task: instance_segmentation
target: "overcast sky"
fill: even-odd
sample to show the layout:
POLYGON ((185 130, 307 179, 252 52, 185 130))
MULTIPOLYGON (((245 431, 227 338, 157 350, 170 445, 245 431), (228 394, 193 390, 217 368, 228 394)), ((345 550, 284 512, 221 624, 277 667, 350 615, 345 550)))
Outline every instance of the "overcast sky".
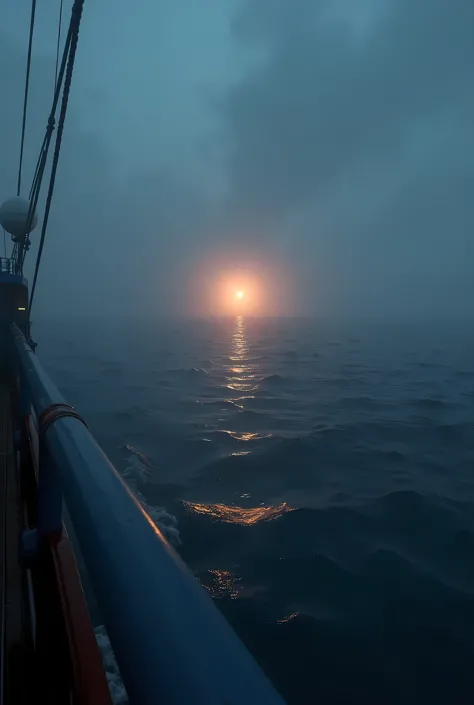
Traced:
MULTIPOLYGON (((474 314, 474 1, 468 0, 239 0, 86 0, 56 189, 35 304, 38 312, 219 313, 218 277, 247 281, 260 288, 261 312, 329 315, 470 316, 474 314)), ((15 194, 30 2, 9 0, 3 4, 0 28, 0 68, 2 156, 0 163, 0 199, 15 194)), ((41 0, 38 4, 23 189, 27 194, 47 119, 53 88, 58 1, 41 0)), ((67 21, 72 0, 64 0, 67 21)))

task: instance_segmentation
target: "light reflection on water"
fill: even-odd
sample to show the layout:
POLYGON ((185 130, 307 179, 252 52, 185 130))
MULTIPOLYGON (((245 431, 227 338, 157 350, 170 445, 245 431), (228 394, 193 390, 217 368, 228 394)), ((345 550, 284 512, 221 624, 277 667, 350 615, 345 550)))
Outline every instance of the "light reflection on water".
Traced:
MULTIPOLYGON (((227 569, 207 569, 207 574, 204 578, 203 585, 213 598, 218 599, 222 599, 229 598, 233 600, 241 598, 251 599, 266 591, 264 587, 260 585, 252 585, 244 584, 242 579, 237 573, 227 569)), ((288 618, 283 617, 280 623, 290 620, 294 616, 289 614, 288 618)), ((238 566, 233 566, 233 568, 238 568, 238 566)))
POLYGON ((259 387, 258 364, 253 363, 249 364, 249 356, 250 350, 246 332, 244 319, 241 315, 236 318, 236 325, 232 337, 232 348, 229 357, 233 365, 228 368, 229 375, 226 378, 228 388, 235 391, 247 393, 256 391, 259 387))
POLYGON ((208 572, 212 575, 213 581, 211 585, 207 585, 205 586, 214 598, 220 598, 229 597, 232 599, 236 599, 240 597, 241 587, 236 583, 239 583, 241 579, 229 571, 228 570, 210 569, 208 572))
MULTIPOLYGON (((230 366, 226 367, 226 371, 233 376, 227 378, 231 382, 226 386, 241 393, 237 400, 242 403, 241 408, 245 409, 243 404, 247 398, 254 398, 253 394, 246 394, 246 392, 255 392, 259 387, 259 365, 254 361, 249 363, 249 345, 246 334, 245 325, 243 317, 239 316, 236 320, 231 343, 230 366)), ((251 526, 261 522, 268 522, 294 510, 286 502, 276 505, 264 505, 248 508, 220 503, 212 504, 204 504, 185 501, 184 506, 191 513, 204 515, 223 522, 237 524, 244 526, 251 526)), ((255 441, 270 437, 273 434, 252 431, 232 430, 232 428, 218 428, 216 432, 226 434, 239 441, 246 442, 255 441)), ((219 573, 221 583, 226 580, 226 592, 228 593, 230 574, 223 572, 219 573)), ((232 451, 231 456, 244 456, 250 454, 251 450, 232 451)), ((233 415, 221 420, 230 425, 233 415)), ((242 498, 250 498, 249 494, 242 494, 242 498)), ((237 412, 236 417, 240 416, 241 412, 237 412)), ((239 418, 246 419, 245 414, 239 418)), ((226 400, 235 403, 232 399, 226 400)))
POLYGON ((232 437, 237 440, 242 441, 249 441, 260 440, 266 438, 271 437, 271 434, 260 433, 252 432, 240 432, 229 430, 223 429, 219 429, 219 433, 224 433, 232 437))
POLYGON ((204 504, 185 501, 184 506, 191 512, 206 515, 226 523, 232 523, 246 526, 250 526, 262 521, 270 521, 279 517, 288 512, 293 511, 293 508, 285 502, 275 506, 262 506, 247 508, 232 505, 218 504, 204 504))
POLYGON ((296 611, 289 614, 277 620, 278 625, 279 624, 283 624, 289 622, 294 619, 298 616, 299 612, 296 611))

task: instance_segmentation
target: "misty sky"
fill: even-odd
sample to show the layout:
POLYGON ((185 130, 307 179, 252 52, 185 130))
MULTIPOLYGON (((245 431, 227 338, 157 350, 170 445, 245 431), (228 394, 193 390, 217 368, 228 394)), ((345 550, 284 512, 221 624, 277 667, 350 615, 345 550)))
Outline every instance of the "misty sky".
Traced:
MULTIPOLYGON (((329 315, 474 316, 474 0, 139 0, 86 0, 59 171, 35 305, 36 313, 217 313, 214 279, 224 272, 250 274, 265 291, 263 312, 329 315)), ((0 67, 2 156, 0 162, 0 200, 15 194, 30 2, 6 1, 0 12, 0 67)), ((28 193, 52 98, 58 6, 56 0, 39 0, 32 75, 23 193, 28 193)), ((71 0, 64 0, 68 21, 71 0)), ((28 275, 34 261, 30 251, 28 275)))

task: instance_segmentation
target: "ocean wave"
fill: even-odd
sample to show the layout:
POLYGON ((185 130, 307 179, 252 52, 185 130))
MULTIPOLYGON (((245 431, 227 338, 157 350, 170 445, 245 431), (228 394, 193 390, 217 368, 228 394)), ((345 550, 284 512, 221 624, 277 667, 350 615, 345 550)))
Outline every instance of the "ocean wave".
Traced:
POLYGON ((220 523, 211 512, 199 512, 186 528, 185 559, 193 565, 192 537, 199 521, 199 533, 207 548, 200 551, 198 576, 242 638, 253 645, 255 656, 263 664, 289 703, 306 703, 308 693, 321 702, 344 704, 348 702, 403 702, 402 690, 409 702, 466 704, 465 688, 474 624, 474 572, 471 559, 474 546, 474 505, 413 491, 391 492, 367 502, 340 507, 302 508, 280 514, 270 521, 220 523), (424 663, 438 662, 437 673, 404 684, 394 679, 390 663, 396 663, 402 672, 412 673, 413 661, 421 652, 424 663), (341 687, 340 676, 357 668, 357 681, 351 676, 350 688, 341 687), (422 682, 427 695, 420 699, 417 689, 422 682))
POLYGON ((126 444, 122 447, 130 453, 129 459, 129 463, 125 469, 124 473, 125 477, 131 475, 135 477, 139 476, 142 481, 146 480, 155 469, 154 465, 146 455, 130 444, 126 444))
POLYGON ((163 534, 171 544, 176 546, 180 544, 180 539, 177 519, 163 507, 150 505, 138 487, 138 483, 145 484, 150 476, 150 472, 154 467, 145 455, 127 443, 125 447, 130 453, 127 464, 122 472, 122 476, 132 492, 141 505, 144 510, 155 525, 163 534))
POLYGON ((329 557, 345 570, 359 571, 369 556, 378 551, 392 551, 402 559, 420 568, 432 579, 448 588, 474 595, 474 566, 470 559, 474 541, 474 504, 450 500, 433 495, 424 495, 414 491, 396 491, 367 502, 361 502, 356 505, 349 498, 344 506, 326 506, 322 508, 293 508, 284 503, 279 505, 244 508, 235 505, 203 504, 187 503, 187 508, 204 520, 218 521, 235 525, 233 531, 238 531, 238 526, 251 527, 252 535, 249 542, 238 532, 229 546, 229 532, 219 535, 214 530, 213 545, 221 559, 240 563, 262 545, 266 546, 265 561, 282 560, 296 561, 300 568, 315 555, 329 557))
POLYGON ((148 504, 142 495, 135 492, 137 498, 145 511, 158 529, 162 532, 165 537, 172 545, 177 546, 180 544, 180 536, 177 518, 168 512, 164 507, 154 506, 148 504))
POLYGON ((411 405, 416 408, 431 410, 447 410, 455 408, 460 406, 452 401, 450 401, 443 399, 431 397, 420 397, 422 398, 415 399, 411 401, 411 405))
POLYGON ((213 504, 204 504, 194 503, 186 501, 184 505, 189 512, 204 515, 216 520, 226 523, 239 524, 243 526, 251 526, 259 522, 266 522, 271 521, 293 510, 285 501, 277 506, 261 506, 247 508, 235 505, 213 504))
POLYGON ((359 410, 376 409, 381 407, 381 401, 373 397, 361 395, 350 397, 342 397, 339 401, 342 407, 359 410))
POLYGON ((256 443, 261 446, 260 442, 272 439, 275 443, 276 439, 271 434, 260 432, 243 432, 227 429, 215 429, 208 432, 205 439, 227 448, 234 448, 241 445, 243 443, 251 445, 256 443))
MULTIPOLYGON (((432 337, 392 330, 343 329, 318 323, 239 321, 240 349, 235 348, 235 322, 211 323, 204 334, 184 328, 185 336, 159 336, 173 352, 166 357, 148 327, 132 364, 120 353, 123 379, 115 362, 102 374, 106 343, 97 357, 78 355, 88 336, 77 337, 77 356, 55 345, 52 372, 65 393, 99 431, 145 509, 177 545, 181 554, 291 705, 382 702, 386 705, 466 705, 474 688, 470 665, 474 644, 474 485, 473 368, 474 350, 465 330, 458 341, 436 329, 432 337), (188 512, 182 500, 214 509, 188 512), (444 350, 432 354, 441 339, 444 350), (279 511, 285 503, 293 511, 279 511)), ((107 668, 122 697, 113 662, 107 668)), ((112 346, 109 360, 116 361, 118 348, 112 346)))
POLYGON ((235 402, 236 401, 213 399, 215 400, 200 402, 203 407, 214 407, 220 409, 239 410, 243 409, 243 406, 235 402))
POLYGON ((446 368, 446 365, 428 360, 423 360, 421 361, 413 361, 409 363, 411 366, 423 369, 428 369, 437 370, 441 369, 446 368))
POLYGON ((110 639, 104 626, 100 625, 95 628, 95 635, 101 656, 110 692, 113 705, 128 705, 129 701, 127 693, 124 685, 122 679, 111 644, 110 639))
POLYGON ((166 370, 166 373, 171 376, 180 377, 186 379, 202 377, 208 374, 206 370, 202 368, 181 368, 179 369, 170 369, 166 370))
POLYGON ((277 387, 281 386, 285 384, 290 380, 278 374, 272 374, 265 377, 261 380, 261 386, 272 388, 270 387, 277 387))
POLYGON ((350 376, 334 374, 330 376, 322 377, 318 380, 318 384, 322 386, 331 388, 335 387, 337 388, 341 387, 341 388, 353 386, 353 380, 350 376))
POLYGON ((256 393, 252 396, 242 398, 241 400, 242 408, 259 411, 263 410, 266 412, 275 412, 276 410, 287 409, 291 407, 289 400, 278 396, 271 395, 267 392, 259 392, 261 393, 256 393))
POLYGON ((234 429, 237 431, 245 431, 258 430, 262 428, 268 428, 268 426, 272 424, 273 420, 264 413, 248 409, 244 409, 229 416, 228 424, 230 428, 234 429))

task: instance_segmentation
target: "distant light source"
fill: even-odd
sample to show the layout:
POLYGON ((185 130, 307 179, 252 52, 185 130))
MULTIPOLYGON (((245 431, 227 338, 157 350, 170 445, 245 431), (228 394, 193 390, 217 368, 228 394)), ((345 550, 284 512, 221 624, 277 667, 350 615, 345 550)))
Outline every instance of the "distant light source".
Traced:
POLYGON ((26 307, 18 307, 18 311, 26 311, 26 307))
POLYGON ((244 292, 242 291, 238 291, 236 292, 236 296, 238 299, 242 299, 244 295, 244 292))

